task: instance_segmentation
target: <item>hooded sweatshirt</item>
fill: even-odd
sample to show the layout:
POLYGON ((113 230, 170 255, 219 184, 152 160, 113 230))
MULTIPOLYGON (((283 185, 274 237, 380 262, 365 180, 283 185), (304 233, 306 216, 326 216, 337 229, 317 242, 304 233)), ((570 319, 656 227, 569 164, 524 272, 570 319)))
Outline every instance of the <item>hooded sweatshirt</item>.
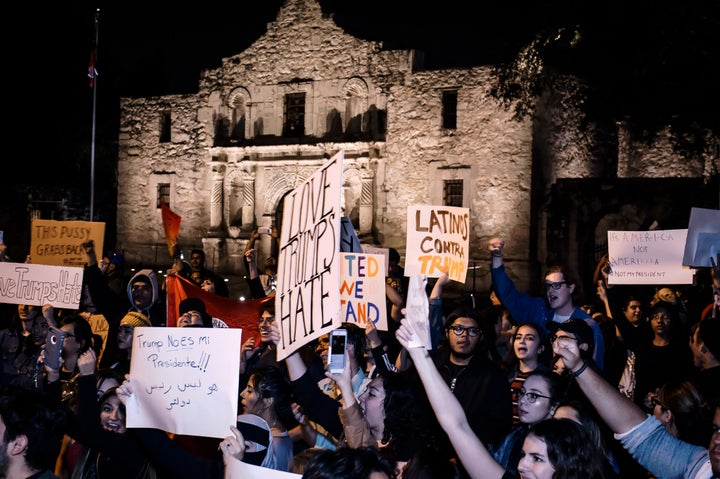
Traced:
POLYGON ((156 274, 150 269, 144 269, 137 272, 129 281, 127 287, 127 293, 130 304, 130 311, 137 311, 147 316, 154 326, 166 326, 166 320, 165 305, 160 302, 160 290, 156 274), (150 304, 144 308, 139 308, 135 306, 132 291, 132 284, 138 281, 143 281, 149 283, 152 289, 152 299, 150 304))

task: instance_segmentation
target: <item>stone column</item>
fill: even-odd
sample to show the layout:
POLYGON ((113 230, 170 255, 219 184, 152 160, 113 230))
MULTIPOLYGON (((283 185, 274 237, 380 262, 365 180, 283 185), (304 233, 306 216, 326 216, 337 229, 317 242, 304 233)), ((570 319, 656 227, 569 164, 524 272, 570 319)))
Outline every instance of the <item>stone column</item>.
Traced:
POLYGON ((213 175, 211 192, 210 211, 210 230, 208 234, 212 236, 219 235, 223 229, 223 203, 224 189, 223 187, 225 167, 213 167, 213 175))
POLYGON ((372 233, 373 201, 373 184, 374 180, 373 177, 364 177, 362 180, 362 186, 361 195, 359 203, 359 231, 357 232, 358 236, 372 233))
POLYGON ((243 184, 243 194, 242 219, 243 229, 251 230, 255 222, 255 182, 253 177, 245 177, 243 184))

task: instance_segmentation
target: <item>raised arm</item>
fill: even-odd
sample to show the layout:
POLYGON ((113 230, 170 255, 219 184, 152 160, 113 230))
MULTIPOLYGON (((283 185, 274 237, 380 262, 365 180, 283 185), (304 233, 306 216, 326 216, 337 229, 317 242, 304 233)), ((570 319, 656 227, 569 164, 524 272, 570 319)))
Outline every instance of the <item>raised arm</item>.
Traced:
POLYGON ((582 391, 597 411, 600 416, 614 433, 620 434, 628 431, 644 421, 647 416, 641 408, 619 392, 617 388, 608 382, 592 368, 588 367, 580 355, 577 343, 573 341, 563 342, 557 341, 553 343, 553 354, 561 356, 564 364, 574 377, 582 391))
POLYGON ((457 454, 468 472, 473 479, 501 479, 506 472, 493 458, 480 440, 471 429, 461 405, 446 384, 431 359, 427 350, 423 347, 407 348, 415 334, 407 319, 403 319, 396 335, 401 344, 408 350, 410 356, 414 363, 432 407, 440 424, 448 436, 457 454))

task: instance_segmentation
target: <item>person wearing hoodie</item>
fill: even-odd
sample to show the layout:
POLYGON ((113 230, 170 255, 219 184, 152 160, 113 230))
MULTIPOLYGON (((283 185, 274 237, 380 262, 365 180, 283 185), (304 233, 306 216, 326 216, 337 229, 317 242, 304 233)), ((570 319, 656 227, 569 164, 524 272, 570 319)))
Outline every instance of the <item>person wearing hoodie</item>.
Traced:
POLYGON ((156 274, 150 269, 143 269, 134 274, 130 279, 127 285, 127 299, 117 295, 108 286, 98 265, 94 242, 92 240, 82 244, 89 259, 84 268, 83 282, 87 286, 98 314, 103 314, 108 324, 106 347, 99 364, 101 368, 108 367, 117 362, 121 356, 120 352, 117 346, 117 339, 120 323, 127 313, 132 312, 140 313, 149 319, 152 326, 166 326, 166 309, 164 292, 160 287, 156 274))

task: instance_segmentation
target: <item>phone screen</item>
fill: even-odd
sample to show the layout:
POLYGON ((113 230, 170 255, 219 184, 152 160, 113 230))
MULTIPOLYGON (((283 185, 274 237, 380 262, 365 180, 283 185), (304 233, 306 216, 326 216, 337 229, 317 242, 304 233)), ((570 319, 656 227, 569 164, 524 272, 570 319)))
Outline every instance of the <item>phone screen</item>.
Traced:
POLYGON ((329 372, 339 372, 345 369, 345 354, 347 335, 347 331, 343 330, 335 330, 331 332, 330 339, 330 358, 328 368, 329 372))

